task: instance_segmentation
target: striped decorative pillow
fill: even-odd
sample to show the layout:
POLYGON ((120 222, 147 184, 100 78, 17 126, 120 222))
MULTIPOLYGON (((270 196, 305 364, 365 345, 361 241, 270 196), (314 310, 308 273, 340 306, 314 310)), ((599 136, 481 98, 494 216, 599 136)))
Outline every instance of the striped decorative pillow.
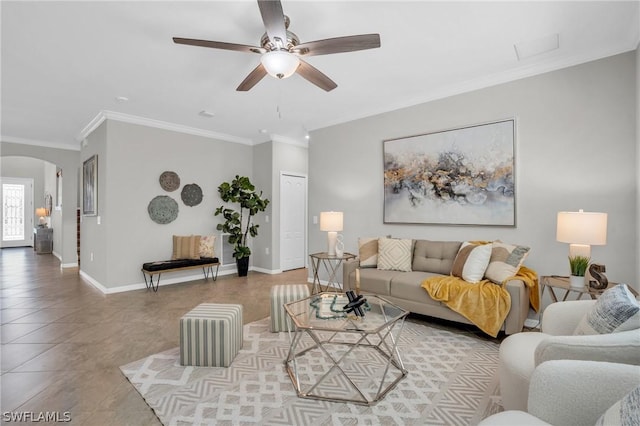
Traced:
POLYGON ((378 261, 378 237, 374 238, 358 238, 359 258, 359 266, 362 268, 377 267, 378 261))
POLYGON ((640 307, 639 303, 628 289, 626 284, 620 284, 603 292, 589 312, 585 314, 576 328, 573 335, 584 335, 605 334, 632 330, 640 328, 640 307))
POLYGON ((402 239, 380 238, 378 241, 378 260, 377 269, 384 270, 411 271, 412 255, 412 248, 413 240, 409 239, 402 239))
POLYGON ((200 257, 199 251, 200 247, 200 235, 184 236, 179 236, 173 235, 173 247, 172 260, 183 259, 199 259, 200 257))
POLYGON ((504 280, 513 277, 519 270, 530 251, 529 247, 508 244, 498 241, 492 242, 492 249, 490 261, 485 273, 485 277, 495 283, 502 284, 504 280))
POLYGON ((460 248, 453 263, 451 275, 461 278, 465 281, 472 283, 476 283, 482 280, 490 260, 492 251, 492 244, 475 244, 468 242, 464 242, 460 248))

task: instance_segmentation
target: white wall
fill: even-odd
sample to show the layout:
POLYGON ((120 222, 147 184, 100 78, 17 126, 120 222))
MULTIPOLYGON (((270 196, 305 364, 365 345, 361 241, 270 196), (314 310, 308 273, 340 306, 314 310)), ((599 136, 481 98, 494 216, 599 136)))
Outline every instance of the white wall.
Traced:
MULTIPOLYGON (((357 238, 390 234, 396 237, 419 238, 436 240, 495 239, 532 246, 527 264, 541 274, 568 274, 568 246, 555 240, 556 212, 563 210, 605 211, 609 214, 607 246, 592 247, 593 261, 606 264, 610 281, 627 282, 638 288, 637 202, 636 107, 636 53, 630 52, 605 59, 553 72, 322 129, 312 132, 309 149, 309 171, 310 217, 324 210, 339 210, 345 213, 344 236, 345 250, 357 253, 357 238), (515 116, 517 123, 516 148, 517 228, 467 226, 399 225, 383 225, 382 140, 476 124, 515 116)), ((309 220, 310 252, 324 250, 326 235, 309 220)))

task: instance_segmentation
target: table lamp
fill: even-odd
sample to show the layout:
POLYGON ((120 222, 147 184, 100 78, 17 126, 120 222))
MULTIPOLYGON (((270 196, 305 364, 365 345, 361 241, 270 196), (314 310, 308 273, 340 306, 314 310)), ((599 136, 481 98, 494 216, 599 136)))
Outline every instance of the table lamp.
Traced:
POLYGON ((343 212, 337 212, 332 211, 328 212, 320 212, 320 231, 328 231, 328 249, 327 254, 335 256, 336 254, 337 231, 343 231, 343 212))
POLYGON ((45 216, 47 216, 47 212, 45 208, 41 207, 36 209, 35 213, 39 218, 39 227, 46 227, 46 220, 45 216))
MULTIPOLYGON (((557 241, 570 244, 569 251, 569 259, 570 263, 579 262, 581 261, 584 267, 577 271, 572 270, 572 275, 584 276, 585 271, 588 266, 591 256, 591 245, 605 245, 607 233, 607 214, 596 212, 585 212, 581 209, 577 212, 558 212, 557 217, 557 241)), ((573 286, 578 287, 577 281, 573 286)), ((584 279, 580 286, 584 286, 584 279)))

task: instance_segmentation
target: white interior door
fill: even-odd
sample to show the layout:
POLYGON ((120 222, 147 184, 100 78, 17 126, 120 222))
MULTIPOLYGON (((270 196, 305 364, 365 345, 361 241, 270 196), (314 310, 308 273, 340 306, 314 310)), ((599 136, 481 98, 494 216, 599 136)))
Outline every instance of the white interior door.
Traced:
POLYGON ((34 213, 33 200, 33 179, 21 178, 10 178, 4 177, 0 179, 0 198, 2 201, 2 207, 0 210, 0 220, 1 234, 0 247, 8 247, 33 246, 33 217, 34 213))
POLYGON ((307 186, 306 177, 287 173, 281 173, 280 180, 280 264, 283 271, 301 268, 305 267, 306 253, 306 220, 307 186))

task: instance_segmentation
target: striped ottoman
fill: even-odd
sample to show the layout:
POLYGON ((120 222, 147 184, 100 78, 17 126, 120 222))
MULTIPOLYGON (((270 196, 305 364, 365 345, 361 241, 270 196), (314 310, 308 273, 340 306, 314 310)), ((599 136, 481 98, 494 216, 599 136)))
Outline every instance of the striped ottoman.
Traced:
POLYGON ((180 365, 215 367, 228 367, 242 347, 243 341, 242 305, 232 304, 223 304, 205 303, 199 305, 180 318, 180 365))
POLYGON ((293 330, 293 326, 284 309, 283 304, 309 297, 309 289, 307 285, 303 284, 299 284, 297 285, 277 285, 272 287, 270 291, 270 304, 271 332, 276 332, 293 330), (288 328, 287 324, 288 322, 291 328, 288 328))

